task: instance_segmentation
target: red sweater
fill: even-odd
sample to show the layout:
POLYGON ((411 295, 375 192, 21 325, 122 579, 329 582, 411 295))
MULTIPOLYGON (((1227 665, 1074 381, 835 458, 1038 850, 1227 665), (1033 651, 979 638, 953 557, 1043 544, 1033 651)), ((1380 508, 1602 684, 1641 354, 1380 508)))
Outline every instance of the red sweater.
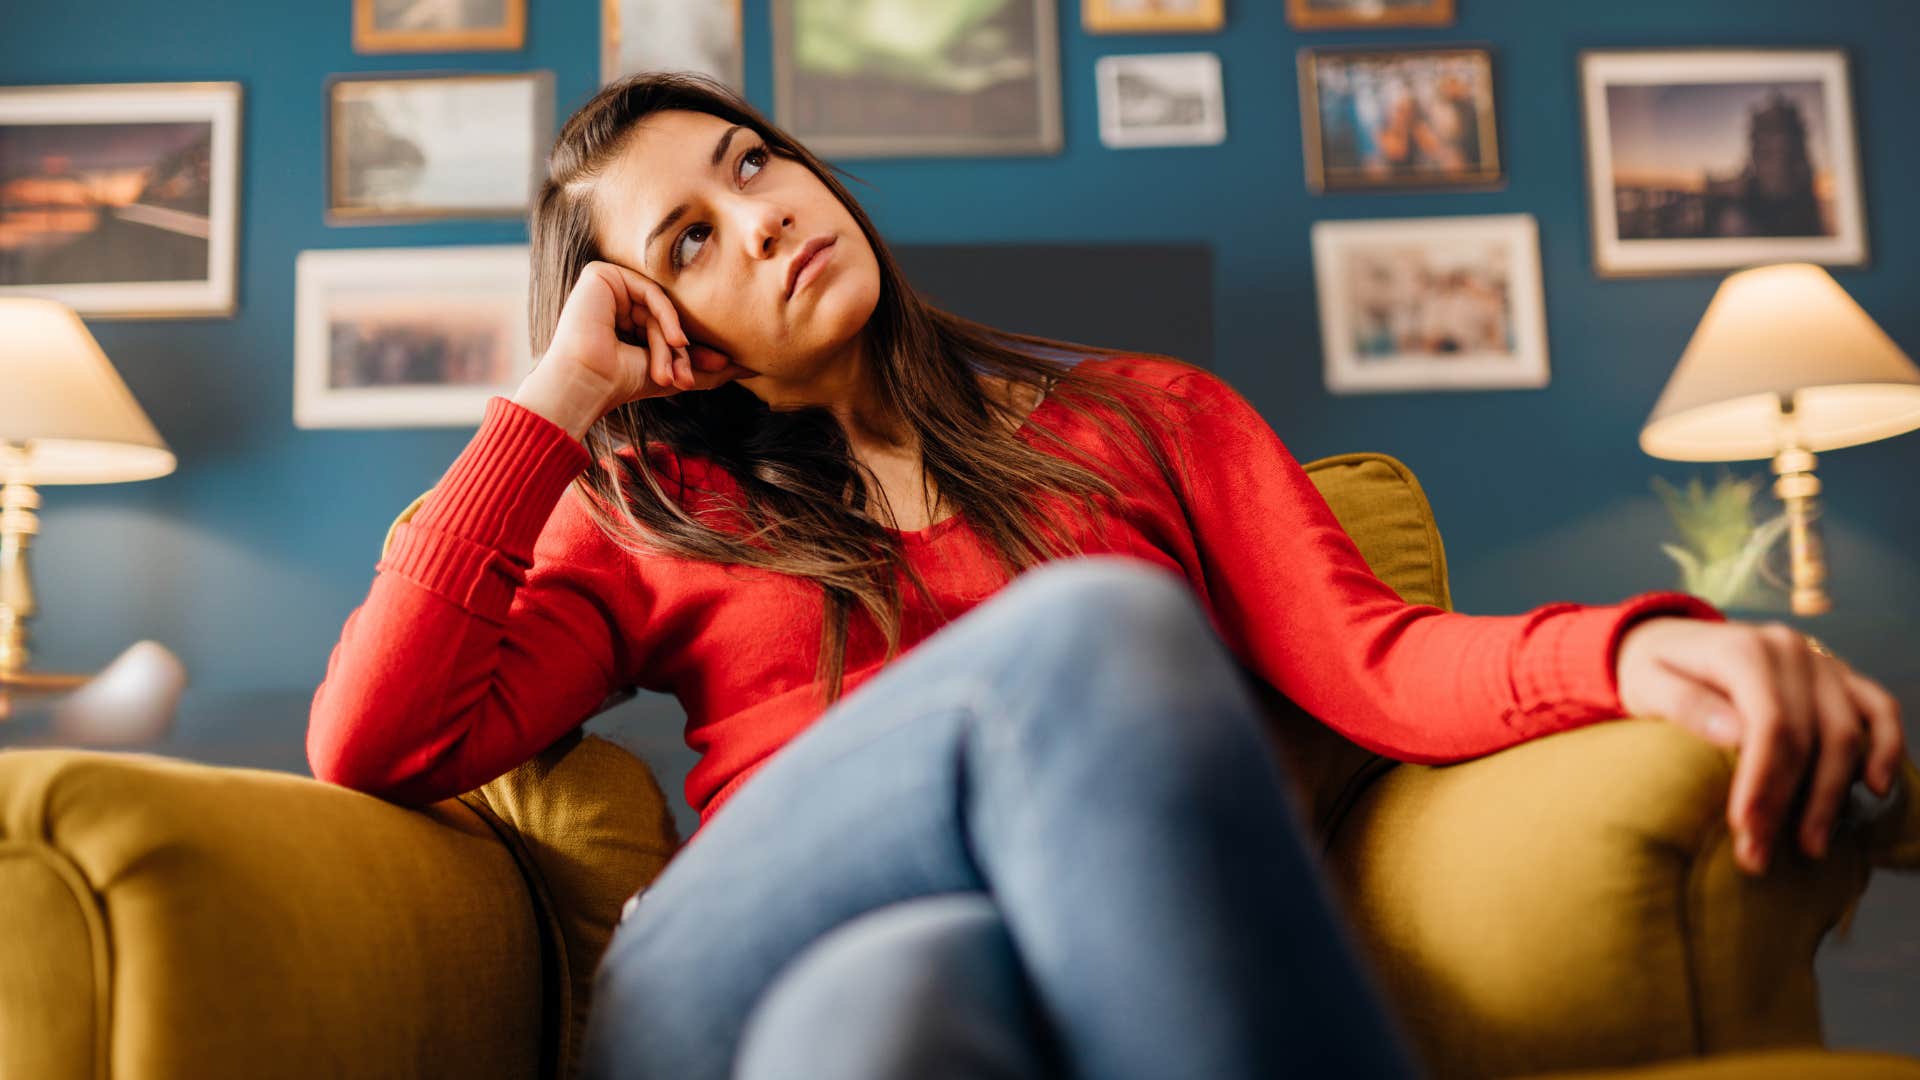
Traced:
MULTIPOLYGON (((823 614, 819 589, 803 579, 670 557, 631 556, 605 537, 567 486, 592 462, 588 450, 558 426, 502 397, 490 398, 478 431, 410 522, 399 525, 366 600, 349 616, 314 699, 306 746, 315 776, 412 805, 469 791, 526 760, 589 717, 609 695, 629 686, 676 694, 686 710, 685 740, 700 756, 684 792, 704 823, 755 769, 821 712, 812 680, 823 614)), ((1139 357, 1092 357, 1081 363, 1169 387, 1204 407, 1168 437, 1192 464, 1183 479, 1191 523, 1151 463, 1109 445, 1090 422, 1044 398, 1017 436, 1048 450, 1033 428, 1042 424, 1098 456, 1125 496, 1100 537, 1078 525, 1074 534, 1089 552, 1123 552, 1169 568, 1189 582, 1233 655, 1274 687, 1355 743, 1398 760, 1437 764, 1476 757, 1550 733, 1622 716, 1612 658, 1628 623, 1656 613, 1724 620, 1719 610, 1684 592, 1648 592, 1611 606, 1553 602, 1519 615, 1476 616, 1405 602, 1374 574, 1302 468, 1258 412, 1221 378, 1190 365, 1139 357)), ((904 589, 903 652, 1006 584, 989 551, 958 515, 900 537, 941 608, 930 611, 912 588, 904 589)), ((884 639, 857 608, 850 624, 844 687, 851 693, 881 668, 884 639)), ((729 482, 686 461, 688 476, 729 482)))

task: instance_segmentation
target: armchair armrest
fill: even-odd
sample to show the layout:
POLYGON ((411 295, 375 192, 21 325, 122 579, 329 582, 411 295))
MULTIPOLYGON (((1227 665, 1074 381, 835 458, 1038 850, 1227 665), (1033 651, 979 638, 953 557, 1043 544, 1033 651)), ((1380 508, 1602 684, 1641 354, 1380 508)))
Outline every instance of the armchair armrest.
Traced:
POLYGON ((1778 845, 1768 873, 1755 880, 1734 865, 1725 817, 1735 755, 1662 720, 1634 717, 1563 732, 1472 761, 1443 766, 1397 765, 1367 788, 1328 842, 1328 872, 1388 996, 1437 1075, 1498 1075, 1581 1067, 1618 1066, 1687 1055, 1821 1042, 1813 957, 1820 940, 1863 893, 1872 862, 1885 862, 1887 837, 1843 831, 1824 861, 1809 860, 1792 845, 1778 845))
POLYGON ((415 811, 293 774, 202 765, 141 754, 62 750, 0 752, 0 990, 0 1075, 57 1078, 132 1075, 161 1078, 250 1074, 386 1077, 435 1075, 532 1076, 541 1070, 542 943, 533 900, 513 855, 476 812, 456 799, 415 811))

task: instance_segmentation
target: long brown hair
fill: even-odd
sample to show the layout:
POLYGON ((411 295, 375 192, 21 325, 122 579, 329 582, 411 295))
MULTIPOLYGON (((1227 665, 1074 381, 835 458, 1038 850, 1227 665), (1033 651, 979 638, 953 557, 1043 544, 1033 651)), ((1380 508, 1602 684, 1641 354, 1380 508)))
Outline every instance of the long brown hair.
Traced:
MULTIPOLYGON (((647 72, 607 85, 569 119, 556 140, 530 223, 532 269, 530 322, 533 356, 545 355, 569 292, 587 263, 602 258, 593 228, 593 182, 621 151, 636 122, 659 110, 680 109, 711 114, 755 132, 773 154, 805 164, 849 210, 877 256, 881 283, 876 307, 865 328, 880 392, 917 435, 924 481, 987 542, 1008 575, 1081 548, 1034 517, 1039 494, 1054 492, 1075 498, 1091 520, 1100 520, 1099 503, 1120 493, 1098 470, 1028 446, 1014 430, 1022 416, 983 391, 976 370, 1036 389, 1117 439, 1116 429, 1087 402, 1118 413, 1176 496, 1181 487, 1157 440, 1144 428, 1134 394, 1163 391, 1142 381, 1076 369, 1071 362, 1018 350, 1016 344, 1081 355, 1122 355, 1121 351, 994 329, 930 306, 911 289, 868 217, 827 166, 723 84, 687 73, 647 72)), ((867 510, 880 485, 852 453, 834 412, 822 405, 772 410, 747 388, 729 383, 716 388, 630 402, 607 413, 584 436, 595 463, 575 484, 594 520, 620 547, 641 557, 663 555, 756 567, 815 580, 824 592, 825 615, 816 674, 829 704, 841 695, 850 612, 857 602, 884 632, 889 660, 899 649, 901 613, 898 575, 902 572, 931 606, 932 598, 895 537, 867 510), (745 496, 725 505, 747 525, 744 533, 716 527, 707 510, 696 515, 669 494, 649 461, 656 446, 670 452, 663 462, 699 455, 728 472, 745 496)), ((1092 461, 1066 440, 1037 423, 1028 428, 1068 455, 1092 461)), ((683 475, 672 480, 683 495, 689 489, 683 475)))

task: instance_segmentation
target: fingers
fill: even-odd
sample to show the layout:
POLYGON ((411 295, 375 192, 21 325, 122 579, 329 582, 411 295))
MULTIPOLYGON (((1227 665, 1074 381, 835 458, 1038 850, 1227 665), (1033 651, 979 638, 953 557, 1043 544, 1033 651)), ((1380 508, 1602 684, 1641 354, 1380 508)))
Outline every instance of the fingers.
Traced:
POLYGON ((1801 848, 1810 856, 1824 859, 1833 826, 1866 747, 1867 732, 1856 706, 1842 681, 1836 660, 1810 653, 1813 697, 1819 736, 1818 757, 1800 829, 1801 848))
POLYGON ((1869 737, 1865 775, 1867 784, 1877 796, 1885 797, 1889 792, 1906 753, 1902 717, 1897 699, 1877 682, 1856 672, 1843 662, 1839 665, 1841 680, 1856 705, 1866 717, 1869 737))
POLYGON ((1774 648, 1767 641, 1768 631, 1728 639, 1735 654, 1728 659, 1726 687, 1742 714, 1746 732, 1736 764, 1727 814, 1729 828, 1735 839, 1735 860, 1751 873, 1761 873, 1767 864, 1770 838, 1789 801, 1808 751, 1806 726, 1796 726, 1785 710, 1774 648))

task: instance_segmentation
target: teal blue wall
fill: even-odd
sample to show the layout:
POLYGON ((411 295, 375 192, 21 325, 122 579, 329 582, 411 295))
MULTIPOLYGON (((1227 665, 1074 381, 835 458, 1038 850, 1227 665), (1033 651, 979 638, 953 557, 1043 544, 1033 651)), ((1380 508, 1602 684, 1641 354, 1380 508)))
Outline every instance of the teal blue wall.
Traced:
MULTIPOLYGON (((1712 0, 1545 4, 1530 0, 1463 0, 1460 25, 1446 30, 1298 35, 1271 3, 1238 0, 1224 34, 1138 38, 1081 34, 1074 0, 1062 2, 1066 151, 1054 158, 867 161, 852 167, 873 186, 856 188, 889 238, 912 242, 1203 241, 1216 250, 1216 367, 1261 408, 1301 460, 1356 448, 1384 449, 1413 465, 1436 503, 1462 611, 1509 613, 1555 598, 1597 603, 1675 581, 1657 543, 1669 534, 1648 478, 1696 471, 1643 457, 1634 437, 1717 282, 1714 276, 1604 282, 1591 274, 1574 58, 1581 46, 1676 43, 1837 44, 1852 50, 1874 265, 1836 275, 1908 348, 1920 352, 1920 310, 1909 304, 1920 260, 1920 202, 1907 197, 1920 157, 1911 111, 1920 28, 1909 0, 1712 0), (1322 389, 1307 228, 1318 218, 1528 211, 1540 220, 1554 372, 1546 390, 1332 397, 1322 389), (1293 54, 1300 45, 1483 41, 1495 45, 1509 186, 1497 192, 1310 197, 1304 189, 1293 54), (1111 151, 1098 144, 1092 66, 1106 52, 1218 49, 1225 63, 1229 141, 1215 148, 1111 151)), ((560 117, 596 89, 597 3, 533 0, 524 52, 374 57, 351 52, 347 1, 273 6, 184 0, 165 6, 85 1, 41 6, 0 35, 0 82, 234 79, 245 86, 239 314, 230 320, 94 322, 94 330, 181 459, 175 476, 130 486, 48 490, 35 568, 47 610, 36 631, 44 665, 103 663, 136 636, 154 636, 181 653, 199 686, 262 689, 314 685, 346 613, 364 594, 385 522, 458 453, 467 431, 300 431, 290 421, 294 254, 305 248, 518 241, 525 228, 515 221, 337 228, 322 224, 322 81, 333 72, 428 69, 554 70, 560 117)), ((1920 525, 1920 505, 1893 496, 1920 464, 1920 435, 1824 457, 1836 614, 1814 621, 1835 644, 1888 680, 1920 680, 1920 653, 1891 638, 1920 598, 1920 573, 1905 541, 1920 525)), ((765 0, 746 3, 748 96, 771 112, 770 34, 765 0)))
MULTIPOLYGON (((1361 448, 1389 451, 1416 469, 1438 510, 1461 611, 1499 615, 1558 599, 1599 603, 1676 581, 1657 545, 1670 531, 1648 479, 1696 472, 1643 457, 1634 437, 1717 283, 1714 276, 1602 282, 1591 273, 1574 56, 1582 46, 1690 44, 1840 45, 1852 52, 1873 265, 1835 275, 1912 352, 1920 352, 1919 126, 1913 124, 1920 25, 1913 0, 1462 0, 1460 24, 1446 30, 1297 35, 1284 24, 1280 0, 1233 0, 1225 34, 1152 38, 1090 37, 1079 32, 1075 0, 1062 0, 1066 150, 1055 158, 857 162, 861 196, 888 237, 913 242, 1200 241, 1216 251, 1215 366, 1262 410, 1301 460, 1361 448), (1314 219, 1523 211, 1540 221, 1554 375, 1546 390, 1331 397, 1322 388, 1307 231, 1314 219), (1467 41, 1495 46, 1508 187, 1492 193, 1311 197, 1304 190, 1293 51, 1305 44, 1467 41), (1108 151, 1098 143, 1092 62, 1104 53, 1217 49, 1225 63, 1229 140, 1217 148, 1108 151)), ((331 228, 322 224, 322 85, 327 74, 360 70, 554 70, 561 116, 596 87, 597 0, 531 0, 528 46, 522 53, 379 57, 352 54, 347 0, 265 3, 11 0, 0 39, 0 84, 235 79, 246 89, 239 311, 234 319, 94 323, 95 332, 180 458, 180 471, 159 481, 89 489, 48 488, 35 569, 46 611, 36 627, 42 664, 95 667, 140 636, 161 639, 185 658, 197 688, 268 704, 234 724, 266 759, 297 764, 301 699, 319 679, 343 619, 365 594, 388 518, 438 476, 466 441, 467 431, 298 431, 290 423, 294 254, 305 248, 507 242, 524 237, 516 222, 331 228)), ((1920 663, 1912 614, 1920 604, 1920 502, 1909 494, 1920 467, 1920 434, 1824 456, 1835 613, 1803 623, 1920 708, 1920 663)), ((1829 1027, 1840 1041, 1920 1050, 1897 1021, 1920 997, 1914 887, 1893 880, 1870 894, 1853 951, 1824 953, 1829 1027)), ((767 0, 746 0, 748 97, 772 110, 767 0)))

